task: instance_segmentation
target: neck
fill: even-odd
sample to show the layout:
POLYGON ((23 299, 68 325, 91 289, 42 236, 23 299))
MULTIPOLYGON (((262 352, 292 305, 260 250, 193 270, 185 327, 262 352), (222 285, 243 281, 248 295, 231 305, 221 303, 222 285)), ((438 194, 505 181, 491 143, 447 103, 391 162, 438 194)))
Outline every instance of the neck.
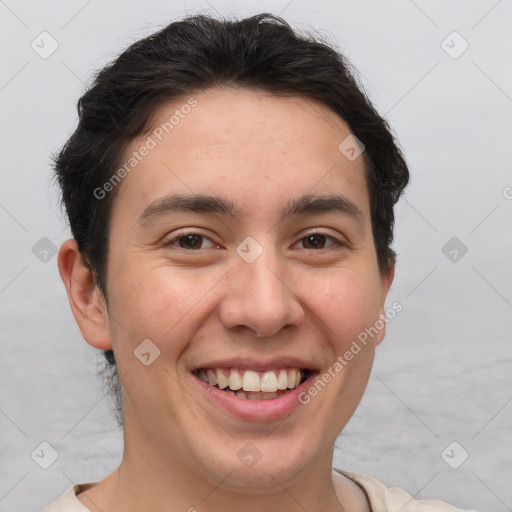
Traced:
POLYGON ((112 505, 102 510, 112 512, 133 512, 149 508, 154 512, 172 512, 176 511, 203 512, 218 512, 228 510, 239 512, 281 512, 285 510, 289 512, 339 512, 344 510, 335 493, 330 467, 325 472, 313 471, 307 477, 296 481, 290 485, 276 481, 276 487, 260 491, 244 488, 237 489, 229 485, 229 475, 215 483, 199 474, 191 474, 181 468, 174 468, 172 463, 162 470, 155 471, 155 466, 150 467, 140 464, 140 458, 126 457, 113 475, 112 505))

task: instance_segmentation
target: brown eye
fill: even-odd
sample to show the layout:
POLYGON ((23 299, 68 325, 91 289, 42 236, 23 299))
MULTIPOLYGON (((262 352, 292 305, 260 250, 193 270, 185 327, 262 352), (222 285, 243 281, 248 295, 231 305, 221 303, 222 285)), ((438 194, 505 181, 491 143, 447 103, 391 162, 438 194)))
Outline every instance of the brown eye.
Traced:
POLYGON ((171 247, 180 248, 197 251, 197 250, 206 249, 217 247, 220 247, 214 243, 209 237, 196 233, 184 233, 186 234, 179 235, 164 243, 164 247, 171 247))
POLYGON ((302 238, 302 244, 303 248, 310 249, 319 249, 324 248, 328 237, 324 235, 318 234, 312 234, 302 238))
POLYGON ((193 234, 183 236, 179 237, 178 242, 179 240, 179 246, 186 249, 200 249, 202 244, 203 238, 201 235, 193 234))

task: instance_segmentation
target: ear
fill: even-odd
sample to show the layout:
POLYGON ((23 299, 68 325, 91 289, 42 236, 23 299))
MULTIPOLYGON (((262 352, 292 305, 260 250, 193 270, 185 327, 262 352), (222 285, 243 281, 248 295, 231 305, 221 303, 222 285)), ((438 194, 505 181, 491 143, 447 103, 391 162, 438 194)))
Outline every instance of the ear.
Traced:
POLYGON ((106 350, 112 349, 106 304, 104 297, 97 285, 94 276, 84 263, 76 241, 72 238, 61 244, 58 255, 58 267, 61 278, 65 286, 73 315, 86 342, 97 349, 106 350))
POLYGON ((377 345, 384 339, 386 331, 386 323, 385 318, 386 318, 384 310, 385 300, 390 287, 394 278, 394 274, 395 266, 394 262, 391 262, 388 270, 385 275, 381 277, 382 283, 381 308, 379 314, 379 319, 381 319, 384 324, 382 328, 377 335, 376 344, 377 345))

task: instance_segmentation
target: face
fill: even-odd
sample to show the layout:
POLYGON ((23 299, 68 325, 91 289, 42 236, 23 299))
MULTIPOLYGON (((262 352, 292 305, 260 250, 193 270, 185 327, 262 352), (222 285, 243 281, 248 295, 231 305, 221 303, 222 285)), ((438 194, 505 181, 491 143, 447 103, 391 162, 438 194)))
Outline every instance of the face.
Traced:
MULTIPOLYGON (((364 344, 349 362, 344 355, 361 333, 378 321, 392 276, 379 274, 373 238, 363 156, 349 161, 337 147, 351 133, 346 123, 321 103, 299 97, 285 98, 254 90, 214 89, 195 95, 195 107, 183 109, 189 98, 160 107, 154 118, 154 128, 165 122, 179 109, 182 114, 169 133, 148 132, 156 144, 123 179, 114 202, 111 219, 107 286, 108 316, 105 328, 114 350, 123 384, 126 450, 144 450, 145 456, 168 460, 183 470, 218 483, 229 473, 228 486, 275 485, 275 479, 283 483, 314 467, 331 463, 334 441, 359 404, 369 376, 376 343, 382 339, 384 330, 364 344), (213 386, 224 385, 218 371, 240 395, 213 386), (268 391, 240 393, 244 387, 259 390, 263 380, 268 391), (296 370, 307 370, 296 389, 296 370), (307 393, 324 376, 324 384, 307 393), (342 370, 334 363, 343 359, 342 370)), ((126 160, 148 142, 147 134, 127 147, 126 160)))

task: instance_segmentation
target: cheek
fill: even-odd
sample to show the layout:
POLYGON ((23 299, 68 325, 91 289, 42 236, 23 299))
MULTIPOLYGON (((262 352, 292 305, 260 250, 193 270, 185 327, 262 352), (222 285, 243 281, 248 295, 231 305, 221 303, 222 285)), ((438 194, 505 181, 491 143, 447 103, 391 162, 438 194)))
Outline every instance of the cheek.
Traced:
POLYGON ((162 351, 162 355, 178 352, 193 334, 193 327, 200 321, 199 317, 207 314, 213 294, 208 292, 218 280, 204 273, 196 278, 180 278, 180 273, 168 266, 153 267, 145 270, 141 268, 130 268, 119 268, 116 282, 120 283, 112 295, 113 299, 113 307, 111 311, 113 319, 112 326, 116 332, 115 338, 130 339, 129 343, 123 342, 123 351, 127 348, 132 351, 143 339, 150 339, 162 351))
POLYGON ((333 344, 340 345, 340 350, 354 339, 369 326, 374 324, 379 317, 380 307, 380 298, 381 290, 379 281, 370 277, 363 272, 360 273, 346 269, 327 274, 320 279, 310 279, 302 292, 313 319, 317 318, 321 329, 323 324, 327 336, 333 344))
POLYGON ((310 401, 311 411, 319 424, 328 425, 334 439, 349 421, 360 402, 368 381, 373 361, 375 343, 368 339, 363 344, 360 337, 368 327, 374 324, 379 314, 381 283, 369 277, 372 269, 368 272, 345 269, 337 269, 331 275, 309 280, 303 291, 314 330, 323 338, 323 349, 326 354, 326 366, 319 377, 325 384, 312 384, 308 391, 309 395, 302 398, 310 401))

